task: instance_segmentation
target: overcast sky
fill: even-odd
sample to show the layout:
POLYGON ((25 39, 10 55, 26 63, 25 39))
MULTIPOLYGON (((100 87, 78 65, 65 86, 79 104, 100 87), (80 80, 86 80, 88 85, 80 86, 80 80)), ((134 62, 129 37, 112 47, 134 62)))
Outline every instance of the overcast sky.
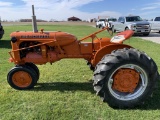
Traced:
POLYGON ((131 14, 135 15, 139 15, 144 19, 150 19, 156 16, 160 16, 160 0, 0 0, 0 15, 2 20, 17 20, 23 18, 21 19, 31 18, 32 15, 31 8, 32 3, 35 7, 35 12, 38 20, 39 19, 48 20, 52 19, 59 20, 67 20, 68 17, 72 17, 73 16, 81 18, 82 20, 86 20, 89 18, 98 18, 98 16, 105 16, 118 17, 122 15, 127 15, 131 14))

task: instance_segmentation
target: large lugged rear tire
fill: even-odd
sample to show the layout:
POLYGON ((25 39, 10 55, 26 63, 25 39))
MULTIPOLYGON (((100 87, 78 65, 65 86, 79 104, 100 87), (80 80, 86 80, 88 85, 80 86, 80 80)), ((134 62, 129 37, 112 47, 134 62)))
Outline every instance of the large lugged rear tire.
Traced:
POLYGON ((156 85, 156 83, 159 77, 159 74, 157 70, 157 67, 154 61, 143 52, 141 52, 135 49, 131 48, 130 49, 124 48, 125 49, 120 49, 112 52, 111 54, 104 56, 100 62, 98 63, 94 72, 94 77, 93 75, 94 84, 93 82, 94 89, 104 102, 107 102, 111 107, 118 108, 131 108, 140 104, 144 102, 147 97, 151 96, 156 85))

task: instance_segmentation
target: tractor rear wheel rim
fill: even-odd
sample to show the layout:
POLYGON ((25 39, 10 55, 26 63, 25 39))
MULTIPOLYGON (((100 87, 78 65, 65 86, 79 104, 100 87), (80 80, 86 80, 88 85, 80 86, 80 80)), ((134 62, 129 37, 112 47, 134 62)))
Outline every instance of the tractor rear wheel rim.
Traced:
MULTIPOLYGON (((142 95, 146 88, 148 83, 148 79, 147 74, 144 70, 144 69, 137 65, 133 64, 125 64, 127 65, 123 65, 119 67, 114 71, 113 72, 109 78, 108 84, 108 88, 111 94, 116 98, 120 100, 126 101, 128 100, 132 100, 136 98, 137 98, 142 95), (127 82, 128 86, 124 86, 126 87, 126 91, 122 92, 124 90, 117 89, 119 88, 115 89, 114 85, 115 81, 113 80, 116 78, 114 78, 118 71, 119 70, 121 70, 122 69, 126 71, 129 70, 135 71, 136 73, 135 75, 139 74, 139 77, 136 78, 139 79, 136 86, 133 86, 134 89, 131 92, 131 88, 129 82, 127 82)), ((130 82, 134 82, 133 80, 130 82)), ((130 76, 129 74, 128 76, 130 76)), ((123 81, 122 79, 121 81, 123 81)))
POLYGON ((14 73, 12 77, 13 82, 16 86, 21 87, 28 87, 32 82, 32 78, 29 73, 28 73, 24 71, 19 71, 15 73, 14 73))
POLYGON ((113 84, 112 88, 113 88, 118 91, 123 92, 128 92, 132 93, 135 89, 136 88, 139 81, 139 73, 133 69, 127 68, 123 68, 121 69, 120 69, 114 74, 113 79, 113 84))

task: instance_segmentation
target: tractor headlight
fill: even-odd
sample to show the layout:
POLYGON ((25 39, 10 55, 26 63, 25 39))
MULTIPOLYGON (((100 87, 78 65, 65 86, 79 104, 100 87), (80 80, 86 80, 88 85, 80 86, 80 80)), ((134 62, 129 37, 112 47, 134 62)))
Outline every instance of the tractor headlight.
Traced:
POLYGON ((11 39, 12 43, 14 43, 18 40, 17 39, 16 37, 12 37, 11 39))

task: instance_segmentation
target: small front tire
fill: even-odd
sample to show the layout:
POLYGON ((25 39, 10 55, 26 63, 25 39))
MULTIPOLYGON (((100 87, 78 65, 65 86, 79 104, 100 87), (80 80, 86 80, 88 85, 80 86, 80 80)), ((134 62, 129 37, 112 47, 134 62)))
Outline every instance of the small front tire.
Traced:
POLYGON ((36 72, 37 76, 37 81, 38 81, 40 76, 40 72, 38 68, 35 64, 31 63, 25 63, 25 65, 30 67, 36 72))
POLYGON ((36 84, 37 82, 37 76, 35 72, 30 70, 29 68, 22 66, 17 66, 13 68, 9 71, 9 72, 7 76, 7 80, 10 86, 15 89, 20 90, 25 90, 33 88, 36 84))

